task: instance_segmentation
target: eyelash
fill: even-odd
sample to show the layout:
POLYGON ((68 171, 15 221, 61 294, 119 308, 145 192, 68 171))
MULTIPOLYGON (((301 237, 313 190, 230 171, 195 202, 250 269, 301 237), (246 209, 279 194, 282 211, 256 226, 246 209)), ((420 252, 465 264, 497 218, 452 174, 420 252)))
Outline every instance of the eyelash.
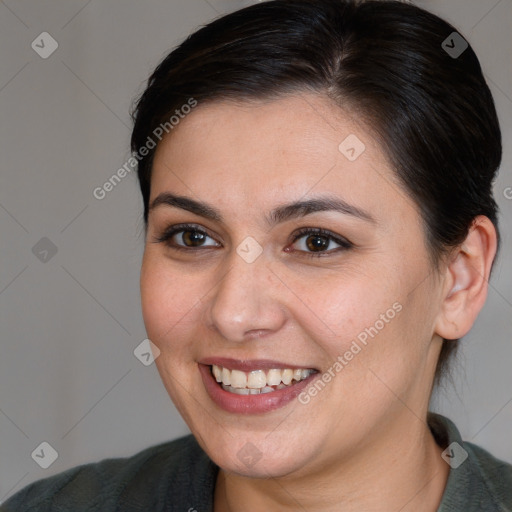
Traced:
MULTIPOLYGON (((339 245, 340 247, 326 251, 310 252, 297 250, 302 256, 309 257, 325 257, 339 252, 349 250, 355 246, 344 238, 330 231, 320 228, 302 228, 293 234, 292 240, 292 244, 296 243, 299 239, 307 235, 318 236, 325 237, 339 245)), ((215 240, 212 236, 198 226, 193 224, 181 224, 171 226, 164 231, 161 235, 155 238, 155 243, 164 243, 173 250, 184 251, 193 251, 202 249, 204 247, 187 247, 173 244, 170 241, 174 235, 188 231, 198 233, 206 236, 215 240)), ((216 246, 205 246, 211 248, 216 246)))

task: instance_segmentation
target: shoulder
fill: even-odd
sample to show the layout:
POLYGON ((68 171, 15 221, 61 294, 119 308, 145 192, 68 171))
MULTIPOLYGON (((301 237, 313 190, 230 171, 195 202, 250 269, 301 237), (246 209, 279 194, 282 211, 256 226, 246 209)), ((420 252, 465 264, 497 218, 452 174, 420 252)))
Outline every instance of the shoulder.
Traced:
POLYGON ((496 457, 484 449, 470 442, 463 441, 458 430, 450 420, 437 414, 429 414, 429 425, 439 445, 444 448, 443 457, 451 468, 439 512, 453 512, 461 510, 468 512, 512 511, 512 465, 496 457))
POLYGON ((186 510, 208 502, 213 494, 214 485, 217 468, 200 447, 194 437, 190 435, 176 440, 148 448, 130 457, 105 459, 100 462, 78 466, 48 478, 34 482, 17 493, 0 507, 1 512, 68 512, 77 512, 97 510, 120 510, 127 512, 138 510, 166 510, 170 503, 186 510))
POLYGON ((512 511, 512 465, 495 457, 483 448, 472 443, 466 442, 463 445, 468 454, 476 480, 480 481, 482 490, 481 495, 487 495, 492 502, 498 507, 507 507, 505 508, 496 508, 496 510, 507 510, 512 511))

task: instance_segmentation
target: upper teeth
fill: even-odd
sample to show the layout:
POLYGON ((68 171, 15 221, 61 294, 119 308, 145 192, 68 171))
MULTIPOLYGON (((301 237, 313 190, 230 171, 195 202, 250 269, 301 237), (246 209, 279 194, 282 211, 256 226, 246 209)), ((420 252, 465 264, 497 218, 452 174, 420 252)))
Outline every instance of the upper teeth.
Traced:
POLYGON ((291 384, 292 380, 299 381, 305 379, 315 371, 311 369, 270 369, 266 371, 262 370, 254 370, 249 372, 245 372, 237 370, 231 370, 216 365, 212 365, 212 372, 217 382, 221 382, 226 386, 230 386, 234 388, 238 388, 261 389, 267 386, 277 386, 282 383, 286 385, 291 384))

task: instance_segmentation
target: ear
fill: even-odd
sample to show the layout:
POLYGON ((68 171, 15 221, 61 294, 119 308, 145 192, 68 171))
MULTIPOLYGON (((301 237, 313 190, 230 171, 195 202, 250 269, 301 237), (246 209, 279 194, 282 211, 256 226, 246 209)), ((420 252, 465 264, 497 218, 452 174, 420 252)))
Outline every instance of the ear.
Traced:
POLYGON ((484 216, 478 216, 474 220, 465 241, 454 251, 445 272, 445 285, 443 291, 441 307, 435 325, 435 332, 443 338, 450 340, 459 339, 468 333, 474 323, 486 300, 488 288, 488 282, 493 261, 495 257, 497 248, 497 235, 496 230, 490 219, 484 216))

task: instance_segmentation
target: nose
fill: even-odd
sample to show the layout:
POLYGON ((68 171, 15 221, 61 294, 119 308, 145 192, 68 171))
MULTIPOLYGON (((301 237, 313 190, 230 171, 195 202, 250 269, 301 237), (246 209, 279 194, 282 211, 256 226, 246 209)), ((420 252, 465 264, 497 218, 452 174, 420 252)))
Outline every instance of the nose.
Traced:
POLYGON ((235 252, 231 258, 229 267, 210 296, 206 313, 206 320, 209 327, 215 330, 226 340, 234 342, 244 342, 250 339, 277 331, 282 327, 286 320, 285 308, 279 299, 279 289, 283 286, 270 269, 266 260, 262 254, 255 262, 248 263, 235 252))

